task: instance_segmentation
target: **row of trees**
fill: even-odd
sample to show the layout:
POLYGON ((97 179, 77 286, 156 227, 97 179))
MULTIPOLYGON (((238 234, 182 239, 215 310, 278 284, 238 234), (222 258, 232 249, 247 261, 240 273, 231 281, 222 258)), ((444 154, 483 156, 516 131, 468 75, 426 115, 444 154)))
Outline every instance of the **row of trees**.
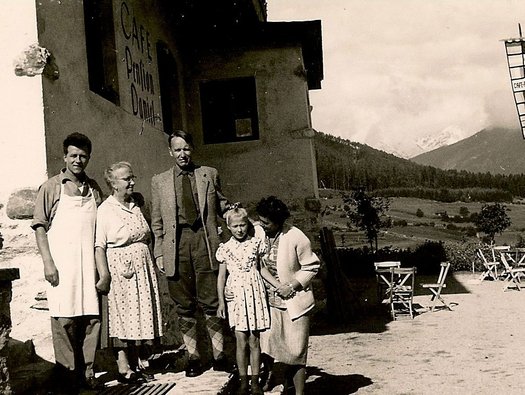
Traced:
POLYGON ((410 188, 407 187, 403 188, 386 188, 374 190, 374 195, 388 197, 409 197, 446 202, 452 202, 461 201, 466 202, 470 201, 485 202, 512 202, 514 195, 509 191, 501 189, 482 188, 478 187, 474 188, 455 189, 439 188, 428 188, 416 187, 410 188))

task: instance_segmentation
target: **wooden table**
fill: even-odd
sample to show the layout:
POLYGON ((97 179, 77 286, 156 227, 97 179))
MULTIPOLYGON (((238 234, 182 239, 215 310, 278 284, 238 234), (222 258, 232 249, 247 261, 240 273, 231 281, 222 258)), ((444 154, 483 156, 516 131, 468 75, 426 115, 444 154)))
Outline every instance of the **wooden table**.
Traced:
POLYGON ((385 261, 381 262, 374 262, 376 276, 378 283, 378 299, 381 303, 384 298, 382 297, 386 294, 389 294, 391 285, 391 268, 399 268, 401 263, 398 261, 385 261))

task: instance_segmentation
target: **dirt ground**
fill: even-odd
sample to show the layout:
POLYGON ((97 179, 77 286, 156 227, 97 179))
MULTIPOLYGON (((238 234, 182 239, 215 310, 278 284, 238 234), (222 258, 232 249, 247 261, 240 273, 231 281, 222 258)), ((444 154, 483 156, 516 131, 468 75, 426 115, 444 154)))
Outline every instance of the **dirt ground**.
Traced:
MULTIPOLYGON (((426 309, 431 296, 419 290, 414 301, 418 313, 414 319, 404 318, 393 322, 385 309, 374 300, 375 279, 358 279, 362 302, 366 306, 365 313, 355 319, 355 323, 342 326, 330 325, 321 308, 313 321, 308 364, 307 394, 501 394, 525 394, 525 339, 523 335, 525 323, 525 291, 510 290, 504 291, 502 282, 486 281, 480 284, 473 273, 454 273, 449 278, 445 297, 447 301, 457 303, 453 311, 441 310, 430 312, 426 309)), ((4 248, 0 251, 1 267, 16 267, 20 269, 21 278, 13 283, 12 319, 13 323, 12 338, 20 341, 33 340, 38 355, 44 360, 53 361, 48 312, 30 307, 38 303, 34 297, 45 288, 42 272, 42 266, 28 221, 11 221, 0 215, 1 231, 4 238, 4 248)), ((209 371, 199 378, 188 379, 183 376, 183 372, 158 374, 159 382, 176 382, 175 386, 168 394, 215 394, 229 380, 226 374, 209 371)), ((429 279, 416 277, 416 283, 429 279)))
POLYGON ((486 281, 480 284, 472 273, 456 273, 447 281, 448 285, 444 298, 449 302, 456 302, 453 311, 441 310, 431 312, 426 309, 431 298, 426 294, 417 295, 414 300, 418 314, 414 319, 402 319, 392 322, 387 315, 372 315, 344 328, 315 331, 310 339, 308 393, 317 394, 328 388, 331 394, 488 394, 525 394, 524 358, 525 344, 524 330, 525 308, 525 291, 509 290, 503 291, 502 282, 486 281))

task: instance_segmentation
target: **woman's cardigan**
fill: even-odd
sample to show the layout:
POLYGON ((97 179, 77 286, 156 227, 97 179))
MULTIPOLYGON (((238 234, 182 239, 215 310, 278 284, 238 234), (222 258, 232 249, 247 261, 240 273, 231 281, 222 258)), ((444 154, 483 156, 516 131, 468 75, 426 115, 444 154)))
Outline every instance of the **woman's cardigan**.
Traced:
POLYGON ((298 291, 294 297, 286 300, 286 306, 291 319, 297 318, 303 315, 314 307, 315 303, 313 293, 309 285, 319 270, 320 262, 317 256, 312 250, 310 241, 306 235, 299 229, 293 226, 288 226, 284 224, 279 240, 276 265, 278 277, 281 283, 289 283, 295 279, 302 285, 302 290, 298 291))

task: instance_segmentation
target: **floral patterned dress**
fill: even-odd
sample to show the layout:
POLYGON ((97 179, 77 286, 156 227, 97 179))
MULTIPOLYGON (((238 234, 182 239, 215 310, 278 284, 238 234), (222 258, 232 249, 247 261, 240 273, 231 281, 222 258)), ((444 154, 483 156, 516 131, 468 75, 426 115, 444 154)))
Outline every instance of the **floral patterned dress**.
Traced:
POLYGON ((105 248, 111 279, 110 290, 108 296, 109 322, 109 337, 124 340, 152 340, 162 335, 162 322, 159 290, 157 277, 149 248, 150 236, 150 229, 138 206, 132 204, 129 209, 121 204, 111 195, 98 209, 97 216, 96 239, 95 246, 105 248))
POLYGON ((264 283, 259 271, 259 260, 265 250, 265 243, 258 238, 252 237, 241 242, 232 237, 229 241, 220 245, 216 253, 216 257, 219 262, 226 264, 228 275, 226 285, 234 294, 233 300, 227 303, 229 325, 237 331, 260 331, 270 328, 270 316, 266 299, 266 293, 264 283))

